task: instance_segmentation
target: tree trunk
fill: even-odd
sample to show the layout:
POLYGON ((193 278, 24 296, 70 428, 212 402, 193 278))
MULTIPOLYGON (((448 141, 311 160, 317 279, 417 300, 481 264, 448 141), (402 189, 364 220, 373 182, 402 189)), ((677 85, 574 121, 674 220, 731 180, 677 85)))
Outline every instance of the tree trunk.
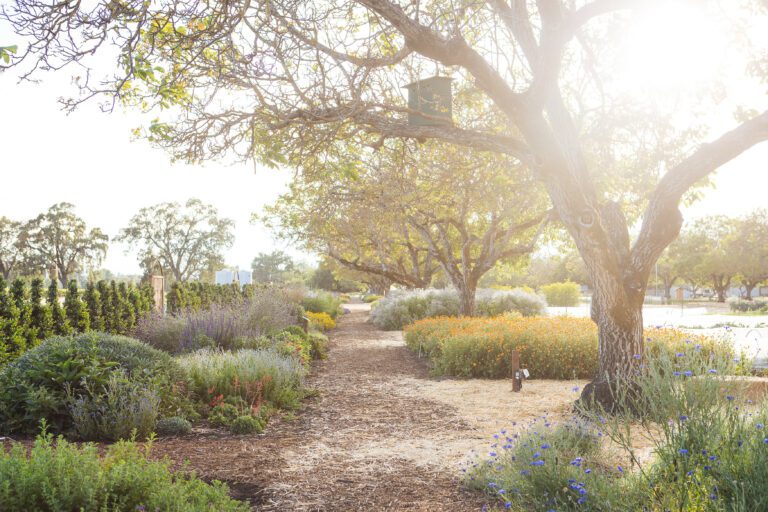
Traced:
POLYGON ((726 294, 728 289, 730 285, 730 278, 724 278, 723 276, 713 275, 713 287, 717 295, 717 302, 724 303, 726 299, 726 294))
POLYGON ((65 270, 59 269, 59 278, 62 285, 62 288, 67 288, 68 286, 68 278, 69 280, 68 274, 65 270))
POLYGON ((591 316, 598 327, 598 372, 593 381, 584 388, 580 400, 588 404, 596 403, 611 412, 618 405, 626 405, 616 403, 616 390, 626 384, 635 374, 639 366, 643 352, 643 336, 642 295, 634 291, 627 292, 621 282, 604 272, 602 276, 593 275, 594 289, 591 316))
POLYGON ((756 284, 746 283, 744 284, 745 288, 745 299, 748 300, 752 300, 752 293, 754 289, 756 286, 756 284))
POLYGON ((671 303, 672 299, 671 293, 671 289, 673 285, 672 281, 668 282, 664 282, 664 302, 667 304, 671 303))
POLYGON ((469 282, 471 283, 461 283, 456 286, 456 288, 459 294, 460 303, 459 316, 473 316, 475 312, 475 299, 477 284, 469 282))

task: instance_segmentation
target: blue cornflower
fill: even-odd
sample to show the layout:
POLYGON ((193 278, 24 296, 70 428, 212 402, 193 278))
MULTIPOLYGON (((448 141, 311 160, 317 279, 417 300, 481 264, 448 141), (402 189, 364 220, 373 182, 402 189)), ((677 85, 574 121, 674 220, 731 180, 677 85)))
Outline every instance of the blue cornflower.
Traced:
POLYGON ((506 493, 507 492, 503 489, 499 489, 497 493, 502 495, 506 493))
POLYGON ((535 460, 530 463, 531 466, 542 466, 545 464, 544 460, 535 460))
POLYGON ((541 445, 541 449, 546 449, 550 448, 550 445, 546 443, 541 445))
POLYGON ((693 375, 693 372, 689 370, 687 371, 685 371, 684 374, 685 376, 690 377, 693 375))
POLYGON ((574 392, 578 392, 580 388, 577 386, 576 386, 571 389, 574 392))
POLYGON ((679 452, 678 453, 682 455, 687 455, 689 453, 687 449, 681 449, 677 451, 679 452))
POLYGON ((681 376, 682 374, 682 373, 678 371, 674 371, 673 374, 675 376, 681 376))
POLYGON ((524 476, 530 475, 530 471, 525 469, 520 471, 520 474, 524 476))
POLYGON ((767 444, 768 444, 768 438, 764 438, 764 443, 767 444))
POLYGON ((512 505, 512 503, 510 502, 505 502, 505 507, 506 509, 510 509, 512 505))
POLYGON ((681 352, 680 353, 676 353, 676 357, 684 357, 685 354, 681 352))
POLYGON ((488 483, 488 487, 492 488, 496 488, 497 486, 497 484, 493 482, 489 482, 491 483, 488 483))
POLYGON ((490 451, 489 455, 492 457, 496 457, 497 455, 497 453, 492 451, 491 453, 490 451))
POLYGON ((634 354, 633 357, 638 360, 642 358, 641 354, 634 354))
POLYGON ((617 466, 618 471, 621 473, 623 473, 623 469, 622 466, 618 465, 620 466, 617 466))
POLYGON ((764 428, 764 424, 762 423, 757 423, 756 426, 757 429, 762 429, 764 428))
POLYGON ((586 499, 585 497, 580 497, 577 501, 578 504, 582 504, 585 503, 586 499))
POLYGON ((592 470, 590 469, 585 469, 585 474, 590 474, 592 470))
POLYGON ((726 398, 729 401, 733 401, 735 397, 731 395, 727 395, 726 398))
POLYGON ((717 370, 713 369, 711 369, 707 371, 709 372, 707 373, 713 374, 717 374, 717 370))
POLYGON ((688 418, 689 417, 685 415, 681 415, 680 417, 679 415, 679 419, 682 421, 686 421, 688 418))

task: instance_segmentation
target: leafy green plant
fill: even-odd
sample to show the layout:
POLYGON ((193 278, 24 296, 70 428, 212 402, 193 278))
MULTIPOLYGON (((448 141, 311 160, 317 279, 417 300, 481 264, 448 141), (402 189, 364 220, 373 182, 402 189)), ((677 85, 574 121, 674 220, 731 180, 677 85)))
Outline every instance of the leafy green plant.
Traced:
POLYGON ((7 291, 5 282, 0 276, 0 364, 14 359, 24 352, 27 342, 25 338, 25 326, 23 325, 19 310, 14 299, 7 291))
POLYGON ((41 340, 53 335, 53 320, 50 307, 42 303, 43 293, 43 280, 39 278, 34 278, 31 283, 30 300, 30 323, 27 340, 30 347, 35 345, 41 340))
POLYGON ((242 435, 254 433, 261 433, 265 427, 265 422, 262 418, 251 415, 243 415, 234 419, 229 426, 230 429, 233 433, 242 435))
POLYGON ((154 511, 175 512, 247 512, 250 507, 229 497, 227 487, 219 482, 207 484, 185 469, 175 473, 170 471, 171 461, 149 461, 152 442, 148 442, 143 449, 133 441, 121 441, 107 448, 102 458, 96 445, 86 444, 81 447, 44 432, 37 437, 28 457, 24 446, 16 443, 8 452, 0 450, 0 502, 5 510, 13 511, 30 510, 45 512, 88 510, 106 510, 118 512, 154 511))
POLYGON ((75 432, 80 439, 114 441, 121 439, 129 439, 132 435, 143 439, 150 435, 155 428, 159 412, 160 400, 156 392, 143 384, 131 381, 118 372, 112 372, 105 385, 94 388, 85 382, 87 392, 78 396, 71 396, 69 409, 75 432))
POLYGON ((177 416, 166 418, 162 418, 157 422, 156 429, 157 434, 167 436, 179 436, 189 434, 192 429, 191 423, 185 418, 177 416))
POLYGON ((541 290, 544 295, 549 306, 558 307, 574 307, 579 305, 580 295, 580 288, 578 284, 569 281, 563 282, 552 283, 542 286, 541 290))
POLYGON ((159 413, 166 416, 175 415, 190 408, 184 370, 171 356, 130 338, 91 332, 74 337, 62 337, 50 338, 0 370, 0 431, 34 433, 41 419, 46 419, 54 433, 74 433, 74 425, 70 406, 74 400, 84 397, 99 401, 98 396, 107 385, 115 372, 137 385, 145 386, 159 397, 159 413))
POLYGON ((52 279, 48 289, 47 302, 49 308, 50 308, 54 333, 60 335, 66 335, 71 334, 72 330, 64 311, 63 311, 59 302, 58 291, 58 287, 56 279, 52 279))
POLYGON ((77 332, 87 332, 90 328, 90 320, 88 311, 86 306, 81 299, 76 280, 70 280, 64 302, 64 309, 67 320, 70 326, 77 332))
POLYGON ((341 300, 333 294, 328 292, 313 292, 313 294, 304 298, 302 302, 302 306, 306 312, 320 313, 324 313, 328 315, 334 320, 340 312, 341 300))
POLYGON ((178 360, 188 373, 192 393, 201 401, 210 402, 217 397, 240 397, 250 405, 257 405, 263 400, 278 408, 295 408, 303 394, 303 379, 306 371, 302 364, 295 358, 283 356, 271 350, 242 350, 234 352, 203 350, 182 357, 178 360))

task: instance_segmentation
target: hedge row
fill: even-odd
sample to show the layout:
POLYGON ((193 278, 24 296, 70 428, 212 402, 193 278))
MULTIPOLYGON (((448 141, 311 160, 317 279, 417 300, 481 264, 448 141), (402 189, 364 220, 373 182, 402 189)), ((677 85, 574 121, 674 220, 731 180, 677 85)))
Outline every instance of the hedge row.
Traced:
MULTIPOLYGON (((419 321, 404 330, 408 348, 428 356, 435 373, 462 377, 511 378, 511 351, 520 351, 520 365, 529 370, 532 378, 567 379, 581 378, 586 379, 593 378, 597 372, 598 352, 598 338, 596 325, 590 319, 569 317, 485 318, 461 318, 441 317, 419 321)), ((648 351, 666 350, 678 352, 687 345, 692 344, 704 351, 729 349, 710 338, 689 334, 673 329, 653 329, 646 332, 648 351)))
POLYGON ((123 335, 135 328, 137 320, 152 310, 153 294, 150 286, 137 287, 123 283, 100 281, 96 284, 90 283, 85 291, 80 292, 75 281, 71 281, 66 292, 64 302, 60 304, 57 282, 53 280, 46 291, 41 279, 33 279, 29 287, 22 279, 15 279, 10 286, 0 277, 0 364, 13 360, 44 339, 53 335, 66 335, 94 330, 123 335))

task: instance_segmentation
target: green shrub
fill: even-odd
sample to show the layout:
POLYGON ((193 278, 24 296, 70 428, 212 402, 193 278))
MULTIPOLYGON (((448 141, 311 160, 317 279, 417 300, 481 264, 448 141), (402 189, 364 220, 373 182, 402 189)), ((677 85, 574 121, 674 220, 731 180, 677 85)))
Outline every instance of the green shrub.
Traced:
POLYGON ((0 276, 0 365, 16 358, 23 353, 26 348, 27 341, 25 337, 25 327, 21 322, 20 313, 12 296, 7 291, 5 282, 0 276))
POLYGON ((168 436, 182 436, 191 433, 192 429, 191 423, 185 418, 177 416, 160 419, 157 423, 155 430, 159 435, 168 436))
POLYGON ((182 357, 178 360, 187 371, 190 379, 191 390, 199 400, 209 403, 217 397, 239 397, 252 406, 258 406, 263 400, 278 408, 295 408, 303 394, 303 380, 306 370, 296 358, 282 356, 274 350, 242 350, 235 352, 225 352, 205 349, 182 357))
POLYGON ((89 317, 91 329, 98 331, 105 331, 105 323, 102 314, 101 296, 97 288, 93 283, 89 283, 83 297, 83 301, 85 302, 89 317))
POLYGON ((600 442, 597 429, 585 422, 573 419, 563 424, 553 425, 544 417, 536 421, 520 434, 503 430, 496 435, 487 459, 479 461, 464 469, 464 482, 469 487, 483 492, 499 502, 501 507, 515 510, 602 511, 628 510, 625 505, 640 503, 644 497, 633 481, 621 478, 609 454, 600 442))
POLYGON ((312 359, 324 359, 327 357, 328 349, 328 337, 321 333, 313 331, 308 333, 307 337, 311 347, 312 359))
POLYGON ((738 312, 768 312, 768 300, 757 298, 752 300, 734 299, 729 299, 728 303, 731 311, 738 312))
MULTIPOLYGON (((408 348, 428 356, 435 373, 464 377, 511 378, 511 351, 519 350, 521 366, 529 370, 532 378, 568 379, 594 377, 597 370, 597 328, 591 320, 584 318, 561 317, 485 318, 450 318, 444 317, 418 321, 405 329, 405 337, 408 348)), ((648 345, 650 351, 676 352, 689 341, 719 352, 730 353, 731 348, 707 337, 686 334, 673 329, 651 329, 645 335, 651 340, 648 345)))
POLYGON ((240 410, 234 405, 229 403, 224 402, 213 407, 208 418, 210 423, 215 426, 229 427, 240 414, 240 410))
POLYGON ((580 297, 580 288, 578 284, 569 281, 563 282, 552 283, 542 286, 541 290, 544 295, 549 306, 558 307, 574 307, 579 305, 580 297))
POLYGON ((314 292, 314 294, 303 298, 302 305, 305 311, 316 313, 327 313, 331 318, 335 319, 340 312, 341 301, 331 293, 325 292, 314 292))
POLYGON ((136 340, 120 336, 93 332, 73 337, 50 338, 0 370, 0 430, 7 432, 21 432, 30 433, 36 431, 41 419, 46 419, 54 433, 75 433, 70 406, 74 400, 84 397, 103 404, 99 396, 114 374, 124 375, 129 381, 146 387, 157 395, 160 401, 159 412, 163 415, 175 415, 190 408, 186 387, 186 376, 181 366, 169 355, 136 340))
POLYGON ((379 300, 384 297, 381 295, 371 294, 367 294, 362 297, 363 302, 367 303, 371 303, 375 302, 379 300))
POLYGON ((121 439, 127 439, 134 435, 142 439, 148 437, 155 428, 159 411, 159 399, 156 392, 142 384, 131 381, 117 372, 113 372, 105 385, 98 389, 89 389, 86 382, 87 393, 71 398, 70 412, 75 432, 79 438, 87 440, 96 440, 115 441, 121 439))
POLYGON ((43 433, 36 440, 28 457, 24 445, 15 444, 9 452, 0 449, 0 502, 3 510, 14 511, 31 510, 43 512, 108 510, 118 512, 154 511, 173 512, 246 512, 251 508, 228 497, 228 487, 218 482, 209 485, 185 471, 171 473, 169 461, 148 461, 151 442, 143 449, 133 442, 120 442, 107 448, 104 456, 100 458, 98 448, 90 444, 79 447, 60 438, 54 441, 51 435, 43 433))
POLYGON ((88 311, 86 306, 81 299, 76 280, 70 280, 64 302, 64 310, 69 324, 76 332, 87 332, 90 328, 90 320, 88 311))
POLYGON ((42 299, 44 294, 43 287, 43 280, 39 278, 32 279, 30 295, 30 324, 28 332, 28 347, 36 345, 39 341, 47 338, 53 335, 53 320, 50 307, 42 303, 42 299))
MULTIPOLYGON (((460 307, 459 296, 455 290, 423 290, 419 291, 394 291, 377 302, 371 313, 371 320, 378 328, 386 330, 398 330, 418 320, 443 316, 458 316, 460 307)), ((476 307, 475 316, 498 316, 511 311, 518 312, 525 316, 534 316, 543 314, 545 305, 542 299, 536 295, 518 289, 509 291, 489 290, 478 290, 476 297, 476 307)))
POLYGON ((768 499, 768 492, 762 483, 768 478, 768 439, 765 428, 768 418, 768 403, 752 404, 744 395, 746 384, 732 378, 743 371, 743 364, 727 350, 712 352, 694 340, 683 340, 680 351, 654 349, 652 341, 641 358, 632 387, 624 386, 614 394, 619 404, 628 405, 631 398, 632 413, 608 414, 593 403, 589 409, 579 406, 581 420, 554 427, 544 418, 519 435, 503 431, 495 437, 489 458, 467 468, 466 484, 492 495, 504 507, 516 510, 610 511, 629 510, 669 510, 707 512, 764 510, 768 499), (654 459, 638 469, 637 450, 638 440, 652 451, 654 459))
POLYGON ((165 316, 158 314, 153 314, 145 316, 138 321, 136 326, 131 335, 153 347, 169 353, 177 353, 181 347, 181 342, 187 323, 185 319, 174 316, 165 316))
POLYGON ((263 419, 249 415, 243 415, 234 419, 229 426, 230 429, 233 433, 241 435, 255 433, 260 433, 265 429, 265 424, 263 419))

